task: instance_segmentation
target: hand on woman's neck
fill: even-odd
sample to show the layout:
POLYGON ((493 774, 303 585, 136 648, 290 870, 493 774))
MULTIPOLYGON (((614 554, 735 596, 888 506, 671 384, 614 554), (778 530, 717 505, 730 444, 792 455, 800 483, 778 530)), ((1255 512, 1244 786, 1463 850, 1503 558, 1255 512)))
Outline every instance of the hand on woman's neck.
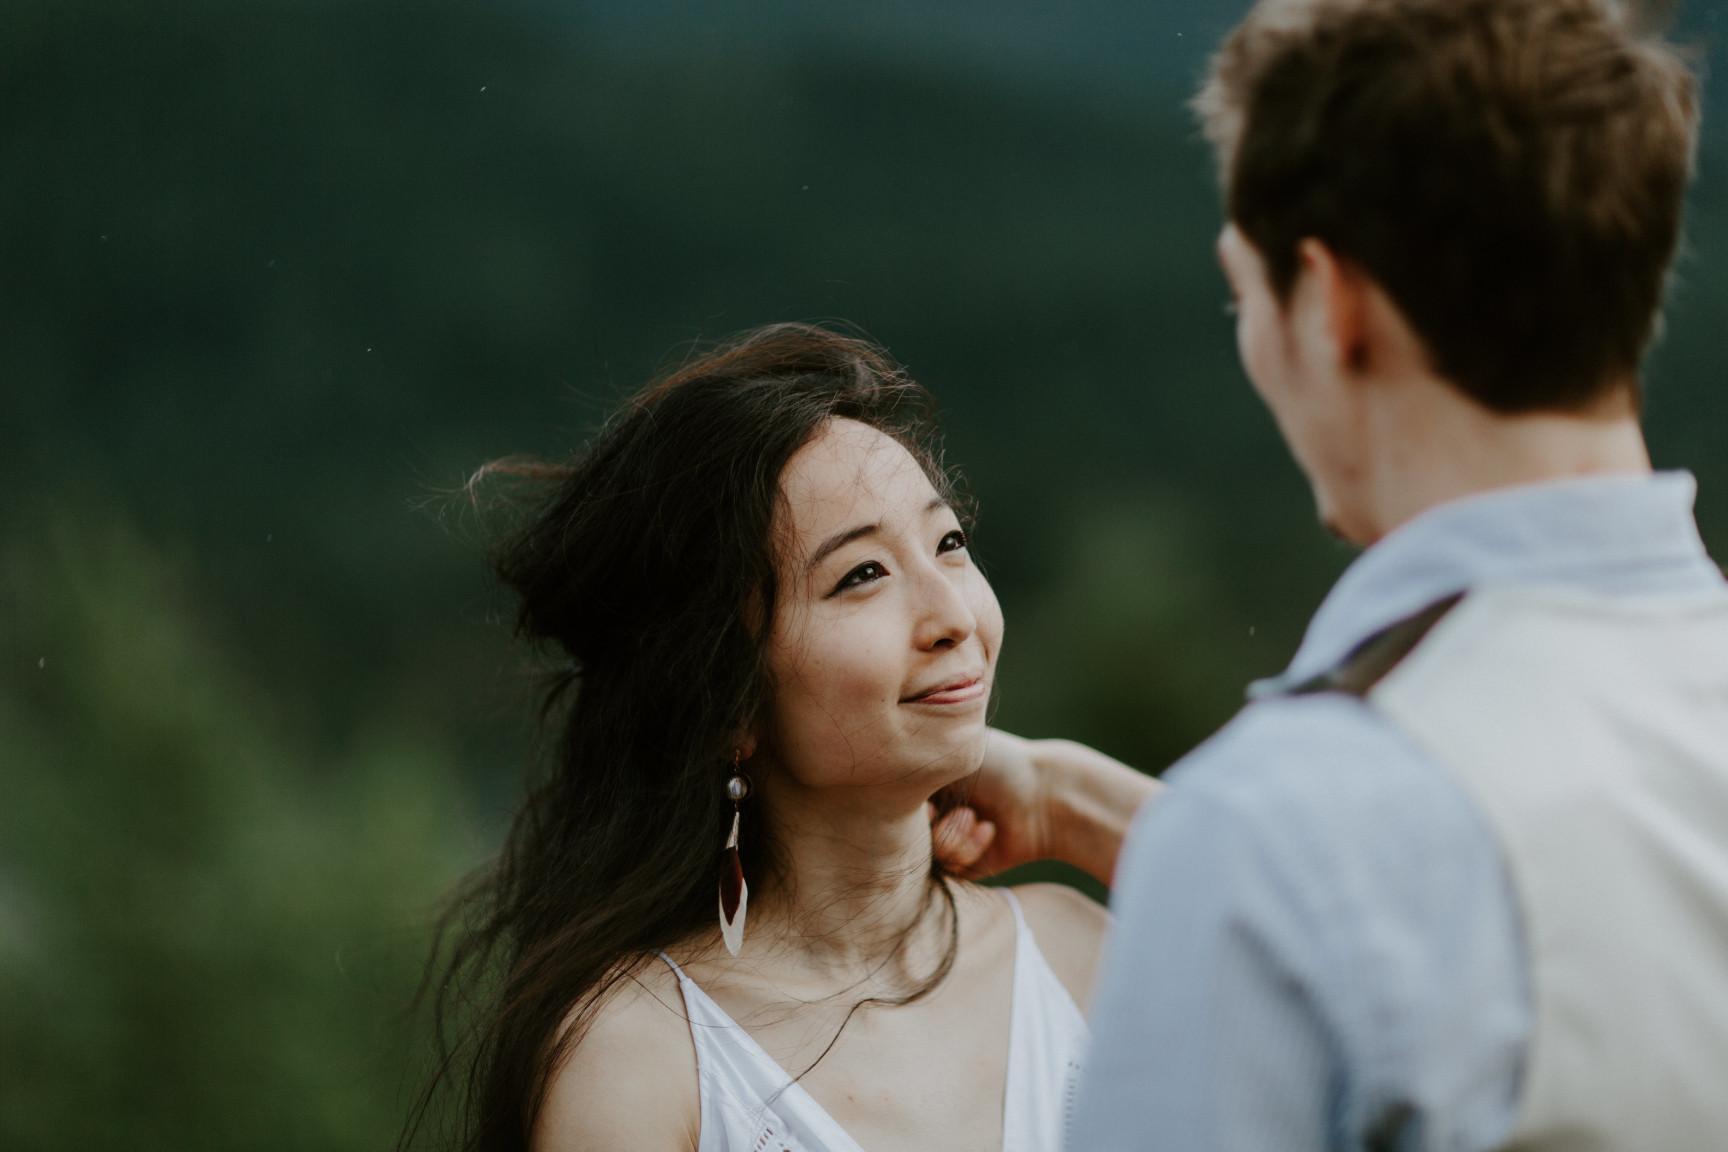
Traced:
POLYGON ((936 936, 946 937, 945 918, 930 915, 942 903, 930 901, 932 837, 923 795, 878 788, 805 788, 781 773, 772 773, 760 796, 783 852, 782 866, 750 904, 750 931, 753 941, 810 967, 859 976, 877 968, 898 951, 913 970, 922 973, 929 963, 919 959, 936 936))

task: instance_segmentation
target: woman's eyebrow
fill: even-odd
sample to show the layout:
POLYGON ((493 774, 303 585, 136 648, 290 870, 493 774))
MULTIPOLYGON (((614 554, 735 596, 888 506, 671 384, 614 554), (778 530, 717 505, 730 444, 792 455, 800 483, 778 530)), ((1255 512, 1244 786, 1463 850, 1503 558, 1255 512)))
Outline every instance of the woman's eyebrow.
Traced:
POLYGON ((880 530, 880 525, 874 523, 853 528, 834 535, 824 542, 813 554, 807 565, 807 569, 813 569, 835 551, 856 540, 877 534, 880 530))
MULTIPOLYGON (((881 525, 874 523, 848 529, 829 538, 815 550, 807 564, 807 569, 813 569, 834 552, 847 544, 879 533, 881 525)), ((923 511, 926 516, 949 507, 948 502, 940 496, 928 503, 923 511)))

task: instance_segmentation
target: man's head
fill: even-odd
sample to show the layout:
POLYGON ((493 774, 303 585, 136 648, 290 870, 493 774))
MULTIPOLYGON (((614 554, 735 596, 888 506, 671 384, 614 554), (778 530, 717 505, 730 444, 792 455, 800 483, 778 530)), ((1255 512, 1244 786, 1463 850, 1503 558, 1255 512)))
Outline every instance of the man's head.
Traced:
POLYGON ((1351 340, 1391 330, 1425 368, 1488 416, 1591 412, 1613 402, 1635 411, 1638 365, 1656 327, 1667 269, 1676 246, 1696 124, 1695 81, 1674 50, 1639 32, 1607 0, 1262 0, 1219 50, 1196 107, 1217 150, 1230 222, 1220 249, 1240 296, 1245 274, 1260 275, 1276 313, 1258 355, 1243 331, 1245 361, 1307 469, 1324 447, 1301 440, 1325 435, 1349 414, 1292 413, 1278 372, 1354 372, 1370 351, 1351 340), (1301 322, 1296 305, 1305 299, 1313 315, 1301 322))

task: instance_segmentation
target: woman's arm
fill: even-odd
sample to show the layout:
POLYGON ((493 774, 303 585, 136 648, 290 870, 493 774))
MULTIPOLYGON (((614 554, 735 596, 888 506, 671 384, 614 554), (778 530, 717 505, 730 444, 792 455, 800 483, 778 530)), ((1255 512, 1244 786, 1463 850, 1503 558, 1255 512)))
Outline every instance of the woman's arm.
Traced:
POLYGON ((1069 863, 1109 885, 1121 844, 1136 810, 1163 789, 1163 784, 1087 746, 1066 740, 1027 740, 993 728, 982 767, 957 790, 962 806, 947 813, 937 825, 937 849, 947 867, 963 875, 981 878, 1035 860, 1054 859, 1069 863))

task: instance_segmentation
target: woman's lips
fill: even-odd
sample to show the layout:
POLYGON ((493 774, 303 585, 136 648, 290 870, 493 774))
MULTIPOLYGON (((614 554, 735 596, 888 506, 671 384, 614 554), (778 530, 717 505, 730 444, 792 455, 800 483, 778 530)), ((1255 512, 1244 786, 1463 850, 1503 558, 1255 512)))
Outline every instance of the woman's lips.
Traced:
POLYGON ((970 702, 985 696, 986 686, 981 675, 973 674, 944 683, 918 695, 905 698, 901 703, 916 704, 950 705, 970 702))

